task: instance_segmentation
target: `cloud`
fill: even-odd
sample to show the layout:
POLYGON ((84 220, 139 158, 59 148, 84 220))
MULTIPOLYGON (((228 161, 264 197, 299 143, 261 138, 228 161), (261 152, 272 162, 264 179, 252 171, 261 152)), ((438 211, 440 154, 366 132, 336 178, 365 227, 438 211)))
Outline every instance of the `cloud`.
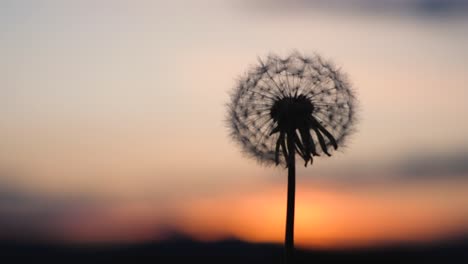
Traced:
POLYGON ((357 161, 352 164, 348 164, 342 167, 334 167, 320 170, 317 174, 321 177, 306 177, 311 174, 306 170, 299 169, 299 174, 312 184, 326 185, 335 188, 372 188, 382 186, 405 184, 409 183, 421 186, 428 184, 438 183, 443 184, 452 182, 456 182, 467 187, 468 183, 468 149, 462 149, 458 151, 452 151, 448 150, 442 151, 421 151, 423 150, 416 151, 411 154, 403 155, 399 158, 395 160, 388 160, 377 162, 357 161))
POLYGON ((102 194, 75 192, 62 193, 42 191, 31 188, 26 185, 9 180, 5 175, 0 173, 0 241, 66 241, 89 242, 133 241, 133 239, 144 239, 148 240, 159 239, 171 234, 165 234, 172 230, 171 222, 172 216, 171 211, 177 204, 166 199, 163 204, 158 198, 123 197, 102 194))
POLYGON ((0 184, 0 240, 15 239, 13 240, 49 239, 51 235, 60 233, 60 229, 64 219, 74 212, 95 206, 95 202, 91 199, 86 197, 75 197, 58 195, 54 195, 29 191, 19 185, 7 184, 4 182, 0 184))
POLYGON ((284 11, 287 10, 305 10, 318 8, 339 11, 346 11, 370 13, 375 13, 379 14, 383 13, 400 14, 431 15, 440 15, 449 16, 468 13, 468 0, 288 0, 258 0, 254 2, 254 6, 263 9, 267 8, 271 10, 275 9, 284 11))
POLYGON ((432 177, 457 178, 468 179, 468 151, 461 151, 459 152, 448 153, 442 154, 443 153, 425 154, 412 157, 400 162, 397 170, 402 176, 412 178, 434 178, 432 177))

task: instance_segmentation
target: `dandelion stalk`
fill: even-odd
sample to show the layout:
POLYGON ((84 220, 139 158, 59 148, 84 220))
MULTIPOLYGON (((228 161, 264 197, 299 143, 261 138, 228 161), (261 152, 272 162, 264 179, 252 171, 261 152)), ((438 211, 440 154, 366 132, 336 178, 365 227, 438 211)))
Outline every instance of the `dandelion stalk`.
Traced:
POLYGON ((274 55, 270 55, 265 62, 259 59, 259 65, 252 67, 248 73, 240 79, 232 94, 229 106, 228 121, 233 139, 241 145, 245 153, 264 164, 283 165, 288 168, 287 208, 285 240, 285 263, 293 263, 294 249, 294 224, 296 172, 295 161, 296 154, 300 156, 304 162, 304 166, 313 163, 313 158, 322 154, 330 156, 333 151, 344 145, 344 141, 353 130, 353 126, 355 122, 355 97, 343 74, 337 69, 317 55, 313 57, 307 57, 295 52, 284 58, 274 55))
POLYGON ((294 226, 295 204, 295 184, 296 179, 295 166, 295 145, 294 138, 288 136, 288 155, 289 153, 288 162, 288 171, 287 204, 286 229, 285 236, 285 263, 292 262, 293 258, 294 250, 294 226))

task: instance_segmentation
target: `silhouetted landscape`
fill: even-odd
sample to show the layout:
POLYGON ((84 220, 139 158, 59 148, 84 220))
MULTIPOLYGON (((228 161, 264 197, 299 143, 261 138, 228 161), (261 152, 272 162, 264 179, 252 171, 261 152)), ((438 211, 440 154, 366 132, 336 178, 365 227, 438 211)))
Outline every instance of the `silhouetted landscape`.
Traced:
MULTIPOLYGON (((116 245, 64 245, 48 243, 1 242, 0 256, 4 259, 10 259, 16 263, 29 260, 66 263, 73 261, 84 263, 94 263, 106 261, 122 261, 128 263, 159 263, 163 261, 167 263, 197 263, 204 262, 231 263, 283 263, 283 246, 279 244, 257 243, 249 243, 234 239, 229 239, 216 242, 203 242, 195 241, 187 237, 178 235, 162 242, 151 242, 138 244, 116 245)), ((296 254, 296 263, 445 263, 468 263, 468 236, 461 238, 431 243, 391 246, 363 249, 333 250, 313 250, 297 249, 296 254)))

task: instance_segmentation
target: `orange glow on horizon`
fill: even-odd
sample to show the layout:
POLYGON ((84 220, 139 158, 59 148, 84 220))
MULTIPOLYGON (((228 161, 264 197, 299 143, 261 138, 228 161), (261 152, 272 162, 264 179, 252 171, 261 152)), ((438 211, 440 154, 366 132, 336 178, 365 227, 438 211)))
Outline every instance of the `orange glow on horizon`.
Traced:
MULTIPOLYGON (((397 241, 423 241, 445 237, 456 230, 467 228, 465 218, 454 216, 456 208, 468 205, 468 199, 461 196, 463 189, 449 184, 445 186, 438 184, 431 184, 416 191, 413 187, 401 187, 393 191, 386 190, 367 192, 343 192, 299 186, 296 199, 295 234, 296 245, 304 247, 320 247, 324 248, 341 247, 370 246, 376 244, 397 241), (428 189, 437 191, 448 199, 444 202, 425 201, 420 198, 428 189), (451 203, 454 210, 447 209, 447 203, 451 203)), ((193 201, 186 205, 177 219, 178 228, 200 240, 213 240, 225 237, 233 237, 252 242, 270 242, 283 243, 286 201, 286 191, 278 187, 269 190, 247 196, 234 194, 217 199, 198 201, 193 201)))
MULTIPOLYGON (((459 208, 468 208, 468 198, 464 194, 467 183, 435 181, 422 184, 397 184, 347 189, 338 187, 298 185, 296 196, 295 239, 297 247, 323 248, 363 247, 395 242, 407 242, 428 241, 444 238, 467 230, 466 219, 467 213, 459 208)), ((62 240, 78 242, 138 242, 163 240, 173 232, 178 232, 202 241, 214 241, 229 238, 235 238, 250 242, 262 242, 283 243, 286 213, 286 189, 281 185, 272 185, 253 193, 245 190, 197 199, 186 199, 172 202, 170 207, 159 206, 150 201, 136 201, 117 204, 113 207, 87 212, 79 212, 68 219, 61 229, 62 240)))

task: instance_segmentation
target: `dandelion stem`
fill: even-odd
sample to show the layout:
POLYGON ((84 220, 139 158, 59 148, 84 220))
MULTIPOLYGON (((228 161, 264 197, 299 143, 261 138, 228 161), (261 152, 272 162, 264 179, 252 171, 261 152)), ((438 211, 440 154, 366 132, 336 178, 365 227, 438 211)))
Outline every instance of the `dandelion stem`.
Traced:
POLYGON ((290 131, 287 136, 288 158, 287 165, 288 163, 288 178, 287 201, 287 212, 286 223, 285 246, 285 263, 290 264, 294 263, 294 222, 295 200, 295 146, 294 135, 295 131, 290 131))

